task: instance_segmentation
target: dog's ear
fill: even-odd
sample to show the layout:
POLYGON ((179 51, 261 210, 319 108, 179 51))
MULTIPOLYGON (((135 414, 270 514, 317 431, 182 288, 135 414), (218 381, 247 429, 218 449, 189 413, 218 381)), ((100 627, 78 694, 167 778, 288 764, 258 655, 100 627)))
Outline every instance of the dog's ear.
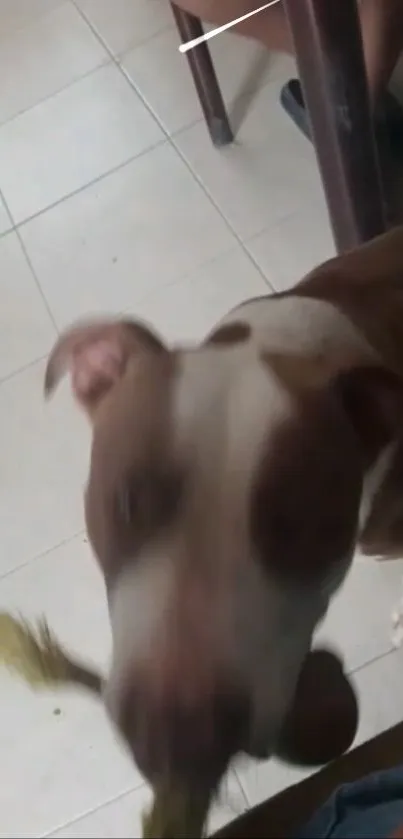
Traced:
POLYGON ((71 372, 73 393, 80 404, 91 416, 101 400, 124 374, 130 361, 153 355, 160 355, 167 352, 160 340, 146 327, 139 323, 128 320, 110 320, 83 322, 72 327, 62 334, 51 352, 46 369, 44 388, 46 396, 50 396, 64 375, 71 372))
POLYGON ((383 447, 393 440, 396 435, 403 427, 403 380, 394 373, 379 366, 363 366, 344 371, 337 376, 334 383, 336 390, 341 396, 343 406, 361 444, 364 456, 367 461, 373 461, 381 451, 383 447))
POLYGON ((301 395, 308 391, 315 392, 328 391, 340 401, 360 443, 365 460, 372 461, 403 426, 403 379, 393 372, 379 365, 351 365, 347 357, 341 357, 330 362, 325 356, 300 357, 292 354, 283 354, 269 353, 264 359, 290 391, 301 395))

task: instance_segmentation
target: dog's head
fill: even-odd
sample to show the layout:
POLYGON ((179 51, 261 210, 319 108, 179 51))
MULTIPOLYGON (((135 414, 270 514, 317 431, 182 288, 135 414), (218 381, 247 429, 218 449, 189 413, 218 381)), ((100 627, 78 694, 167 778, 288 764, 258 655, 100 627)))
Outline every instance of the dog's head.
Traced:
POLYGON ((320 360, 259 353, 245 323, 222 328, 201 347, 168 350, 146 327, 132 321, 111 321, 78 325, 62 336, 49 359, 45 388, 49 394, 65 372, 71 371, 74 396, 89 415, 93 429, 92 458, 85 500, 88 535, 106 579, 113 637, 113 659, 106 699, 111 714, 126 738, 141 769, 153 783, 168 770, 214 786, 234 754, 241 751, 258 754, 272 751, 317 620, 326 607, 327 588, 343 575, 354 549, 364 471, 394 433, 397 400, 402 403, 400 383, 381 369, 354 369, 331 375, 320 360))

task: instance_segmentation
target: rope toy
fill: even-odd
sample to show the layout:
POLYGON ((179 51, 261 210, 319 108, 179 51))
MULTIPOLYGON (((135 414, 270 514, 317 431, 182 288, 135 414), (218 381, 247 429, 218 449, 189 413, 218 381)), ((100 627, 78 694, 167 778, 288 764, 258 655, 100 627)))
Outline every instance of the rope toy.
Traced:
POLYGON ((46 620, 42 619, 38 622, 36 630, 24 620, 19 621, 8 614, 0 613, 0 662, 23 679, 34 689, 64 686, 72 684, 86 688, 97 695, 101 696, 104 681, 100 674, 70 657, 58 642, 48 627, 46 620))
POLYGON ((202 796, 197 797, 186 792, 169 786, 165 789, 161 789, 155 793, 153 804, 149 812, 144 814, 142 823, 143 833, 143 839, 173 839, 200 839, 204 834, 204 826, 209 807, 209 800, 202 796))
MULTIPOLYGON (((45 619, 38 621, 36 628, 24 620, 18 620, 8 613, 0 613, 0 663, 19 676, 34 689, 58 688, 73 685, 84 688, 100 698, 102 697, 104 679, 101 674, 69 655, 59 643, 49 628, 45 619)), ((203 829, 210 803, 204 796, 197 797, 189 792, 172 787, 168 784, 166 788, 155 791, 151 808, 143 817, 143 839, 184 839, 188 837, 199 839, 203 836, 203 829)))

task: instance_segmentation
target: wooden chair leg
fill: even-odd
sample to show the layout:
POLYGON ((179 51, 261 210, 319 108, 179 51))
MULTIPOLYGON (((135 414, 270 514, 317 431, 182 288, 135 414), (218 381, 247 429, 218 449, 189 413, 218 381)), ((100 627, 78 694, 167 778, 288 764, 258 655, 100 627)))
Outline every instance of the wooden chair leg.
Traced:
POLYGON ((306 104, 308 108, 311 126, 337 247, 341 251, 354 247, 384 231, 386 225, 381 181, 366 76, 356 0, 284 0, 294 41, 299 72, 306 104))
MULTIPOLYGON (((221 147, 232 142, 234 138, 208 46, 203 43, 192 49, 186 54, 193 79, 213 144, 217 147, 221 147)), ((182 42, 186 42, 201 36, 203 32, 201 21, 196 17, 180 9, 175 3, 171 2, 172 10, 182 42)))

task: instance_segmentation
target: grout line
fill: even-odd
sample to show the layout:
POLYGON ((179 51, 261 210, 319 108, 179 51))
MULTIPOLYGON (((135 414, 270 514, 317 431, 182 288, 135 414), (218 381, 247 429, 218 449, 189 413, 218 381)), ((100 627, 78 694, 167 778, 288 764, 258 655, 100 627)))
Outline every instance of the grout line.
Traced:
POLYGON ((16 232, 16 226, 15 221, 8 204, 1 188, 0 190, 0 199, 6 211, 10 221, 11 227, 7 229, 0 234, 0 238, 12 232, 16 232))
POLYGON ((140 89, 125 68, 121 62, 118 60, 115 61, 115 65, 140 100, 149 113, 157 123, 167 140, 171 140, 171 136, 163 121, 150 105, 140 89))
POLYGON ((17 566, 10 569, 3 574, 0 575, 0 589, 2 581, 19 572, 32 563, 40 560, 63 546, 76 539, 81 535, 86 538, 86 531, 82 529, 63 539, 59 542, 51 547, 47 548, 46 550, 27 559, 17 566))
MULTIPOLYGON (((247 789, 242 779, 242 774, 239 770, 235 770, 237 778, 245 800, 247 805, 247 810, 249 810, 256 806, 256 802, 253 803, 250 799, 248 794, 247 789)), ((257 763, 257 770, 258 772, 261 766, 257 763)), ((264 763, 262 763, 263 768, 264 763)))
MULTIPOLYGON (((247 247, 247 243, 242 240, 241 239, 240 243, 244 252, 252 262, 254 266, 260 274, 262 278, 268 287, 268 290, 273 294, 278 293, 278 289, 275 288, 269 280, 257 260, 247 247)), ((269 227, 264 229, 262 233, 270 229, 269 227)), ((261 235, 260 233, 256 235, 261 235)))
POLYGON ((75 84, 88 77, 98 70, 106 66, 110 61, 111 56, 110 52, 79 8, 76 4, 74 0, 60 0, 59 4, 51 11, 40 12, 38 16, 34 18, 28 24, 24 24, 13 29, 12 32, 22 31, 28 28, 41 19, 52 13, 61 7, 69 5, 76 10, 80 17, 89 27, 101 46, 105 49, 105 58, 95 67, 81 75, 76 77, 66 84, 49 94, 40 99, 32 105, 22 109, 8 119, 0 122, 0 128, 12 122, 16 119, 34 109, 38 106, 49 100, 71 87, 75 84))
POLYGON ((0 232, 0 240, 7 236, 8 235, 16 232, 16 229, 13 221, 10 220, 10 226, 0 232))
POLYGON ((50 837, 69 826, 79 823, 83 819, 93 814, 107 806, 122 799, 128 795, 148 786, 144 781, 140 780, 139 784, 128 788, 128 789, 106 800, 100 804, 95 805, 79 815, 61 825, 46 832, 41 835, 40 839, 46 839, 50 837))
MULTIPOLYGON (((45 839, 56 834, 67 827, 77 824, 82 820, 100 811, 111 804, 118 802, 127 796, 137 792, 143 789, 149 789, 149 785, 145 782, 141 780, 139 784, 135 785, 120 793, 107 799, 101 803, 95 805, 84 812, 61 825, 46 832, 41 835, 40 839, 45 839)), ((226 796, 225 791, 217 797, 217 804, 228 802, 230 809, 234 811, 234 816, 238 817, 244 812, 248 810, 251 806, 238 776, 237 772, 234 768, 232 772, 238 782, 239 790, 243 799, 244 806, 240 812, 236 812, 231 805, 230 795, 226 796)))
MULTIPOLYGON (((91 20, 90 16, 82 9, 76 0, 70 0, 70 1, 85 22, 116 64, 118 64, 122 57, 132 50, 145 45, 155 37, 157 37, 172 28, 174 28, 173 21, 171 26, 168 25, 150 36, 147 37, 126 47, 122 52, 115 53, 106 40, 98 30, 91 20)), ((148 0, 148 2, 152 2, 152 0, 148 0)))
MULTIPOLYGON (((240 770, 234 767, 232 771, 235 776, 239 786, 245 805, 245 811, 251 809, 252 805, 249 800, 248 796, 241 779, 241 774, 240 770)), ((242 814, 238 814, 238 816, 240 815, 242 814)))
POLYGON ((106 51, 108 55, 112 62, 116 64, 116 57, 114 53, 107 42, 100 33, 94 25, 89 17, 81 8, 75 0, 71 0, 72 4, 80 16, 84 23, 86 23, 88 27, 92 33, 97 39, 100 44, 106 51))
MULTIPOLYGON (((207 198, 218 213, 244 252, 250 259, 271 292, 274 294, 275 290, 271 285, 268 279, 264 273, 261 267, 247 249, 243 240, 228 218, 224 214, 219 204, 212 195, 201 178, 193 168, 185 155, 175 141, 175 136, 169 137, 169 141, 194 179, 198 184, 207 198)), ((199 120, 199 125, 204 120, 199 120)), ((264 228, 261 232, 265 230, 270 228, 264 228)), ((205 127, 207 132, 207 125, 205 127)))
POLYGON ((396 648, 392 647, 384 652, 376 655, 372 658, 360 665, 350 670, 346 671, 349 676, 355 675, 366 669, 368 667, 376 663, 382 659, 390 656, 399 651, 396 648))
MULTIPOLYGON (((44 305, 57 336, 59 334, 59 330, 51 309, 42 289, 40 282, 31 260, 20 232, 2 190, 0 190, 0 197, 6 209, 12 223, 12 229, 5 232, 14 232, 18 239, 22 252, 44 305)), ((47 355, 42 355, 7 376, 1 379, 0 384, 5 382, 27 369, 45 359, 47 355)))
MULTIPOLYGON (((136 300, 128 309, 125 308, 122 313, 124 315, 136 315, 135 307, 140 306, 148 301, 151 301, 153 297, 157 296, 162 292, 168 291, 178 285, 187 284, 191 279, 195 272, 204 270, 215 263, 237 252, 239 246, 237 242, 233 242, 229 248, 215 255, 200 263, 194 268, 190 269, 164 284, 153 289, 147 292, 136 300)), ((200 339, 195 339, 196 344, 200 343, 200 339)))
POLYGON ((27 249, 20 230, 18 226, 15 227, 15 232, 17 236, 23 253, 32 274, 35 283, 50 319, 56 332, 56 335, 61 334, 50 306, 42 288, 38 275, 35 269, 27 249))
POLYGON ((81 75, 73 79, 69 82, 61 87, 39 99, 33 104, 23 108, 19 111, 3 121, 0 121, 0 129, 13 122, 38 107, 39 107, 65 91, 89 77, 101 69, 106 67, 112 64, 107 54, 104 61, 95 67, 81 75))
POLYGON ((165 136, 163 138, 108 170, 85 184, 64 195, 60 198, 43 208, 18 222, 15 222, 15 229, 18 230, 43 215, 57 207, 63 203, 85 191, 86 189, 96 185, 122 169, 126 166, 141 158, 145 155, 167 144, 167 140, 165 136))
MULTIPOLYGON (((113 61, 115 66, 134 92, 148 112, 158 125, 167 140, 170 141, 170 134, 158 114, 151 107, 140 89, 123 66, 122 62, 123 56, 131 50, 127 50, 120 57, 116 57, 112 54, 113 61)), ((146 43, 159 35, 158 34, 147 40, 143 43, 146 43)))
POLYGON ((47 359, 47 354, 44 354, 37 357, 26 364, 16 370, 14 370, 4 376, 0 377, 0 386, 28 370, 32 367, 47 359))

